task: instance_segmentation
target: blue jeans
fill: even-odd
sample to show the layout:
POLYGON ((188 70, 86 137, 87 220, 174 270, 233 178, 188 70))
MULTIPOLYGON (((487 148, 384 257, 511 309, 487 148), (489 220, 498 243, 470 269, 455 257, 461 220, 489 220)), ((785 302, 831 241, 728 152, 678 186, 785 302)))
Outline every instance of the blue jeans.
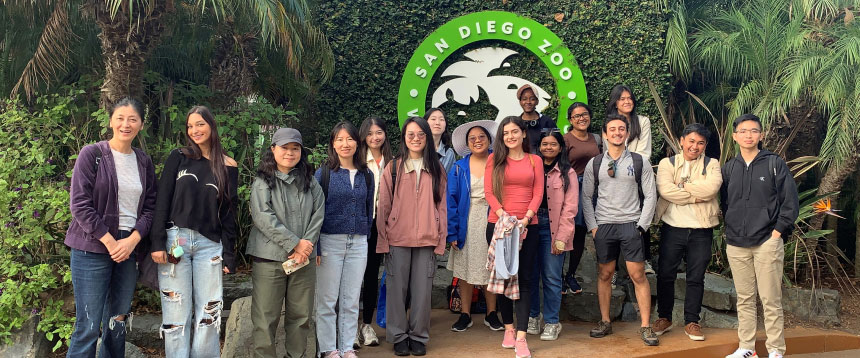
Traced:
POLYGON ((367 263, 367 235, 321 234, 318 246, 321 253, 320 264, 316 272, 316 297, 315 302, 317 338, 320 352, 338 351, 342 353, 353 349, 354 335, 358 328, 359 302, 362 281, 367 263), (334 311, 337 306, 338 312, 334 311))
MULTIPOLYGON (((70 339, 67 357, 95 357, 97 342, 101 332, 102 343, 99 357, 124 357, 125 352, 126 323, 131 321, 129 312, 137 278, 136 253, 132 253, 127 260, 117 263, 112 260, 109 254, 96 253, 72 249, 70 256, 70 264, 76 309, 76 319, 73 333, 70 339)), ((129 233, 122 231, 119 237, 127 237, 129 233)))
POLYGON ((538 317, 541 312, 541 305, 539 288, 541 281, 543 285, 543 305, 542 310, 545 323, 555 324, 559 322, 559 316, 562 294, 562 275, 564 260, 564 254, 555 255, 551 253, 552 241, 548 213, 547 209, 541 208, 537 214, 539 222, 538 227, 540 240, 534 269, 532 273, 532 285, 529 317, 538 317))
POLYGON ((222 243, 212 241, 192 229, 173 227, 167 230, 167 250, 175 244, 182 247, 184 252, 177 264, 160 264, 158 270, 159 286, 161 293, 163 320, 159 334, 165 341, 165 349, 166 357, 220 357, 220 345, 219 340, 222 306, 222 243))

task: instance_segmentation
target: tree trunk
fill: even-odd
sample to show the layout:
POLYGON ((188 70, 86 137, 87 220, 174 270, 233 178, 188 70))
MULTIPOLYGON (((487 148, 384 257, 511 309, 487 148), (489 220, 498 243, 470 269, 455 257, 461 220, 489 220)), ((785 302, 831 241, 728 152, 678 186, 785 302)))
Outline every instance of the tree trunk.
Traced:
POLYGON ((112 104, 126 96, 141 98, 143 94, 143 76, 145 69, 145 63, 150 53, 157 45, 165 29, 166 15, 174 11, 173 0, 150 2, 151 6, 147 8, 139 4, 134 7, 133 16, 129 16, 128 2, 125 2, 112 18, 110 11, 104 3, 93 4, 91 11, 101 31, 98 36, 101 42, 105 68, 104 81, 101 88, 100 105, 107 110, 112 104))
POLYGON ((234 22, 228 18, 219 29, 216 41, 216 46, 211 61, 210 81, 209 86, 213 93, 213 104, 220 106, 226 106, 234 103, 237 97, 251 95, 253 91, 253 84, 257 75, 256 71, 258 39, 253 33, 239 34, 234 33, 234 22))

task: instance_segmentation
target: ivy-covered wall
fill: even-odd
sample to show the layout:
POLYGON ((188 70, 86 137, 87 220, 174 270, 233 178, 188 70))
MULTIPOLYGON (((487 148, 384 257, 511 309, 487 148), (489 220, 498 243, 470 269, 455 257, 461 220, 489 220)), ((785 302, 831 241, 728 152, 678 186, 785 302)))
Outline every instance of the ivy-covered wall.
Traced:
MULTIPOLYGON (((624 83, 632 87, 640 103, 638 112, 651 118, 654 125, 659 125, 659 113, 651 97, 647 81, 653 81, 663 95, 670 88, 667 64, 663 51, 667 14, 657 6, 657 0, 616 0, 612 1, 554 0, 549 1, 407 0, 352 0, 348 1, 320 1, 318 11, 319 21, 333 48, 336 64, 333 79, 320 90, 317 103, 320 113, 315 114, 322 133, 337 121, 348 120, 358 123, 369 115, 377 115, 387 119, 390 128, 397 128, 396 111, 397 94, 402 73, 413 52, 427 35, 446 22, 468 13, 487 10, 510 11, 533 19, 546 26, 562 39, 574 54, 583 74, 587 86, 589 103, 599 116, 604 113, 610 90, 615 84, 624 83)), ((505 47, 517 50, 521 53, 510 60, 511 66, 497 71, 492 74, 513 74, 534 82, 555 96, 551 75, 536 56, 514 45, 502 42, 474 44, 459 50, 441 65, 441 70, 453 61, 463 60, 462 54, 473 48, 488 45, 505 47)), ((461 108, 446 108, 451 128, 464 121, 495 118, 495 110, 482 99, 468 108, 467 116, 455 116, 461 108)), ((543 113, 553 115, 557 112, 557 97, 543 113)), ((663 144, 658 132, 654 130, 655 154, 663 144)), ((431 85, 431 90, 441 83, 439 70, 431 85)), ((598 117, 593 130, 601 123, 598 117)))

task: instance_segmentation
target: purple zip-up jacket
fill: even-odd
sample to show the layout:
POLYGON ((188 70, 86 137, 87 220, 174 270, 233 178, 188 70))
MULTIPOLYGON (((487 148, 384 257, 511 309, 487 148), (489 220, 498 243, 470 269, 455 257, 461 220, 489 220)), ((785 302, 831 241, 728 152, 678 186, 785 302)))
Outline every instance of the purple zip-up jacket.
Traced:
MULTIPOLYGON (((119 215, 118 210, 118 188, 116 170, 111 150, 107 141, 101 141, 82 148, 76 161, 71 179, 70 204, 72 218, 64 243, 71 248, 96 253, 108 253, 107 248, 98 240, 109 231, 114 238, 118 238, 119 215)), ((142 239, 135 249, 138 261, 148 255, 148 236, 151 226, 156 200, 156 181, 153 163, 148 155, 138 148, 132 148, 136 155, 141 184, 143 189, 139 202, 135 227, 142 239)))

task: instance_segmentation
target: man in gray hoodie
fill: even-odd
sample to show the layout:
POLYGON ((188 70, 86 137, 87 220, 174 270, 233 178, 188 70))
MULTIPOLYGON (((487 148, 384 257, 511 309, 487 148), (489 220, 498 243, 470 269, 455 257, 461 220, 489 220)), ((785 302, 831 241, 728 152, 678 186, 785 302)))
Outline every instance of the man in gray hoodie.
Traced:
POLYGON ((594 239, 599 267, 598 280, 598 292, 601 320, 596 328, 591 330, 590 337, 599 338, 612 333, 609 312, 611 293, 611 278, 614 273, 619 252, 623 249, 627 269, 634 284, 636 299, 640 307, 641 322, 640 335, 645 345, 654 346, 659 344, 658 338, 650 326, 651 299, 650 286, 644 272, 645 248, 642 236, 647 230, 652 220, 656 204, 656 189, 654 175, 648 159, 626 150, 625 145, 628 134, 628 122, 624 116, 608 115, 603 127, 603 135, 607 142, 607 150, 590 161, 585 168, 581 199, 585 222, 594 239))

